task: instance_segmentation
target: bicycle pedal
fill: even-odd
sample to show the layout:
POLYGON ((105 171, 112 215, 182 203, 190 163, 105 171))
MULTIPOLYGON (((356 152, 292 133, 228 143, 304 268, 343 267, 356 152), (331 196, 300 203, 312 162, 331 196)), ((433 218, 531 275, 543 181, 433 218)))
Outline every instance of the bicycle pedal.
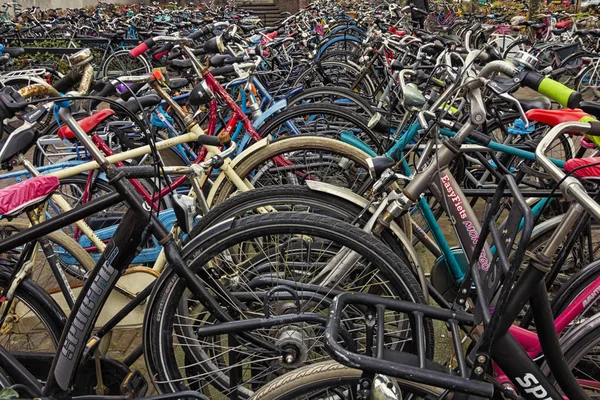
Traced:
POLYGON ((138 370, 134 370, 129 373, 125 378, 122 383, 120 389, 121 395, 126 396, 132 398, 137 398, 144 397, 148 389, 148 384, 146 380, 142 374, 138 370))

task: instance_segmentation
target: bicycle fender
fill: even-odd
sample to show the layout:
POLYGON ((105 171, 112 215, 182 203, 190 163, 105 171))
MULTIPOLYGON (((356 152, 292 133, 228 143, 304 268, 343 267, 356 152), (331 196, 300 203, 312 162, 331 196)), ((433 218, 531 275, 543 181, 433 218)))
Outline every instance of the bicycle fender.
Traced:
MULTIPOLYGON (((403 248, 408 254, 414 264, 418 274, 425 298, 428 302, 429 295, 428 297, 427 281, 424 272, 424 267, 412 244, 412 242, 401 227, 394 220, 390 224, 390 228, 394 234, 400 241, 403 248)), ((366 207, 369 202, 364 198, 348 189, 339 187, 326 183, 315 181, 306 181, 306 185, 312 190, 329 194, 351 202, 362 208, 366 207)), ((372 213, 376 212, 376 207, 372 204, 368 210, 372 213)))
POLYGON ((265 110, 262 114, 257 120, 253 122, 253 127, 258 130, 260 126, 262 126, 267 119, 271 117, 275 113, 280 111, 287 107, 287 99, 283 99, 273 103, 267 110, 265 110))
POLYGON ((551 218, 540 223, 535 226, 532 232, 530 241, 534 241, 538 237, 550 231, 555 229, 562 221, 564 219, 564 215, 560 215, 551 218))
MULTIPOLYGON (((245 160, 249 156, 254 153, 267 146, 271 143, 272 139, 271 135, 268 136, 255 143, 246 149, 234 158, 229 164, 229 168, 235 168, 240 162, 245 160)), ((221 171, 218 176, 213 183, 212 188, 207 198, 208 205, 211 206, 214 199, 216 189, 219 187, 223 180, 227 179, 225 173, 221 171)))

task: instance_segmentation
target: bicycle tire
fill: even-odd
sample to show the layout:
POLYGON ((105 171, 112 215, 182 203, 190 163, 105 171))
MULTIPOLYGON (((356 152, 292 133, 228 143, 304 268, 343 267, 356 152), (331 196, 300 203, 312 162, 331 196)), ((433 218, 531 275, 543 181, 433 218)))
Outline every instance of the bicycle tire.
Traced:
MULTIPOLYGON (((301 396, 316 390, 320 392, 331 386, 346 385, 358 385, 363 375, 363 371, 357 369, 353 369, 333 361, 327 361, 320 363, 306 366, 290 372, 270 382, 257 391, 251 400, 287 400, 301 396)), ((396 381, 402 389, 402 393, 404 397, 406 390, 413 394, 410 390, 438 397, 443 393, 443 390, 413 382, 402 380, 396 381)))
MULTIPOLYGON (((265 207, 279 205, 284 209, 276 211, 289 211, 298 212, 297 208, 290 210, 285 207, 308 207, 307 212, 315 212, 319 214, 328 216, 354 224, 357 217, 362 213, 363 208, 342 197, 319 191, 313 190, 305 186, 295 185, 282 185, 262 187, 235 195, 212 208, 209 213, 201 218, 190 233, 189 237, 194 238, 211 227, 230 218, 236 218, 247 216, 249 212, 265 207)), ((407 265, 412 265, 406 252, 402 246, 400 241, 388 227, 381 232, 381 240, 407 265)), ((372 215, 368 211, 363 214, 360 221, 364 225, 372 215)))
MULTIPOLYGON (((596 314, 568 334, 561 338, 561 348, 563 352, 565 361, 572 371, 576 379, 585 390, 593 390, 596 396, 600 395, 600 369, 595 361, 586 362, 586 356, 590 350, 596 359, 600 342, 600 314, 596 314)), ((544 361, 540 367, 542 371, 549 379, 551 383, 555 383, 555 379, 546 361, 544 361)))
MULTIPOLYGON (((253 153, 234 167, 234 171, 240 178, 245 179, 263 163, 275 157, 284 153, 291 153, 295 151, 328 151, 350 161, 357 169, 361 169, 363 173, 369 170, 365 160, 370 156, 353 146, 328 137, 297 135, 298 136, 285 137, 275 141, 253 153)), ((236 189, 235 185, 222 174, 216 179, 211 191, 212 205, 216 205, 221 203, 227 199, 236 189)), ((347 169, 348 165, 339 167, 347 169)), ((365 174, 365 179, 368 179, 365 174)))
POLYGON ((515 49, 519 49, 527 47, 527 48, 531 47, 532 43, 529 39, 521 39, 515 41, 509 45, 506 49, 503 54, 503 58, 506 59, 512 54, 510 53, 514 53, 518 50, 515 49))
POLYGON ((345 108, 350 107, 353 113, 367 120, 371 118, 376 112, 368 101, 354 92, 348 89, 335 87, 321 88, 317 87, 304 90, 298 94, 293 96, 287 100, 288 107, 304 104, 308 101, 312 103, 316 102, 323 103, 323 98, 336 98, 348 100, 348 105, 341 105, 336 102, 336 106, 345 108))
POLYGON ((591 62, 588 66, 583 68, 578 75, 575 80, 574 85, 574 89, 580 92, 583 96, 583 100, 590 101, 596 100, 599 97, 597 92, 600 85, 600 65, 596 62, 591 62), (588 85, 588 89, 584 89, 584 85, 588 85), (591 83, 593 80, 595 84, 591 83), (588 82, 585 82, 587 78, 588 82))
MULTIPOLYGON (((302 71, 290 86, 295 87, 302 86, 306 88, 312 87, 333 86, 339 86, 351 89, 351 85, 360 73, 359 68, 347 63, 332 61, 327 61, 323 62, 319 62, 308 68, 302 71), (336 74, 330 71, 326 71, 326 68, 338 68, 338 71, 345 71, 345 75, 336 74), (322 78, 322 80, 316 80, 317 77, 322 78), (334 81, 331 81, 332 78, 338 78, 334 81)), ((360 94, 372 99, 375 94, 375 86, 368 75, 361 80, 356 88, 360 94)))
MULTIPOLYGON (((359 229, 341 221, 319 215, 294 213, 269 213, 221 224, 193 239, 183 250, 183 256, 189 268, 198 273, 207 262, 213 262, 215 254, 220 254, 235 244, 247 240, 254 243, 264 237, 272 237, 278 234, 288 234, 294 237, 310 235, 325 237, 357 252, 371 262, 389 287, 390 294, 410 301, 423 302, 420 287, 406 266, 381 242, 359 229)), ((201 352, 218 351, 223 346, 220 341, 211 346, 194 347, 194 343, 202 343, 201 339, 183 335, 182 331, 187 330, 190 335, 194 335, 195 320, 206 321, 207 316, 203 314, 193 318, 181 314, 195 315, 196 310, 182 297, 186 289, 185 282, 170 270, 164 272, 157 281, 147 308, 144 326, 145 354, 150 374, 155 377, 155 385, 160 392, 170 392, 188 388, 185 379, 181 375, 189 366, 180 367, 177 361, 190 362, 191 367, 198 369, 192 372, 190 385, 211 385, 224 393, 228 390, 229 381, 218 365, 225 361, 201 352), (184 343, 179 351, 174 348, 174 337, 184 343), (197 373, 211 382, 201 383, 195 381, 197 373), (191 351, 199 354, 187 356, 191 351)), ((432 321, 428 321, 424 330, 428 358, 433 355, 432 321)), ((237 391, 242 398, 250 396, 249 389, 237 391)), ((211 399, 220 398, 211 392, 211 399)), ((209 323, 219 323, 212 318, 209 323)), ((233 367, 227 366, 226 372, 233 367)), ((348 290, 342 286, 339 290, 348 290)))
MULTIPOLYGON (((56 350, 65 324, 67 319, 64 313, 55 301, 38 285, 26 276, 15 290, 15 300, 11 307, 17 318, 11 319, 11 313, 0 328, 0 344, 9 351, 28 350, 52 352, 56 350), (21 329, 28 338, 36 341, 35 345, 16 347, 19 341, 5 336, 11 331, 18 333, 21 329), (44 332, 35 332, 40 329, 44 329, 44 332), (28 307, 29 311, 19 307, 28 307), (7 341, 3 340, 4 337, 10 339, 7 341)), ((0 287, 5 288, 12 272, 3 265, 0 269, 0 287)), ((4 299, 0 306, 3 311, 4 299)))
MULTIPOLYGON (((304 104, 295 106, 277 114, 258 129, 258 133, 263 138, 270 134, 277 135, 281 126, 295 119, 303 119, 309 116, 320 115, 325 119, 328 117, 344 120, 354 128, 334 127, 332 132, 329 132, 325 135, 318 132, 302 132, 313 135, 318 134, 338 139, 340 134, 345 130, 352 131, 357 128, 360 130, 360 135, 356 135, 379 155, 383 152, 381 145, 381 136, 368 127, 368 122, 347 112, 344 108, 329 104, 304 104)), ((297 128, 302 130, 302 127, 297 128)))

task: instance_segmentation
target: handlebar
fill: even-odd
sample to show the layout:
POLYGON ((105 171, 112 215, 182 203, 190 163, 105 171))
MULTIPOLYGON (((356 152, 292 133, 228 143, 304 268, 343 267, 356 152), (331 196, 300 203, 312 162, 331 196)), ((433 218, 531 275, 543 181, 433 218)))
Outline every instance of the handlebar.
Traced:
POLYGON ((28 86, 21 88, 18 92, 23 99, 27 99, 32 97, 41 96, 61 97, 60 93, 53 87, 47 84, 39 83, 41 84, 36 84, 28 86))
POLYGON ((535 152, 537 161, 541 164, 545 171, 555 180, 560 183, 560 188, 567 196, 571 196, 599 221, 600 219, 600 205, 592 198, 588 194, 582 185, 575 177, 571 176, 565 178, 566 174, 553 163, 545 154, 553 141, 559 136, 568 132, 587 132, 600 137, 600 122, 591 122, 587 123, 579 122, 566 122, 558 125, 551 129, 543 138, 538 145, 535 152))

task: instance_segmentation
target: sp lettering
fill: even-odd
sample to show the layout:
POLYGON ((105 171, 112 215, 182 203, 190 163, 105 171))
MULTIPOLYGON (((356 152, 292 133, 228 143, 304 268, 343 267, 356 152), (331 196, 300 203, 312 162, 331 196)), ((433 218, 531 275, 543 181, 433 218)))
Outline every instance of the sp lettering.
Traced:
POLYGON ((516 378, 517 382, 525 392, 529 394, 533 394, 537 399, 551 400, 551 398, 546 391, 542 385, 540 385, 538 381, 533 374, 528 373, 522 378, 516 378))

